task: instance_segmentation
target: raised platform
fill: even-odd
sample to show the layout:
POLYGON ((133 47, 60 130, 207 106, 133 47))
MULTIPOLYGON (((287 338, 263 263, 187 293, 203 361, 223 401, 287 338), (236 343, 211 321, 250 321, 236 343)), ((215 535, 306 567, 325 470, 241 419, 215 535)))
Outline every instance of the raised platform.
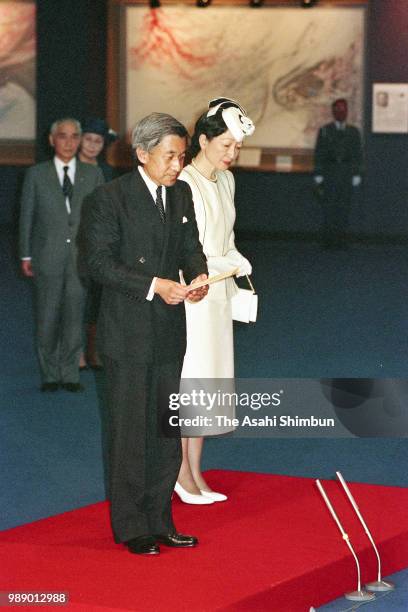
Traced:
MULTIPOLYGON (((175 520, 179 531, 199 536, 200 544, 196 549, 179 550, 162 547, 161 555, 152 558, 140 557, 113 543, 109 525, 108 504, 100 503, 0 533, 1 591, 47 591, 70 592, 70 605, 51 609, 93 611, 133 610, 142 611, 237 611, 308 612, 310 606, 318 606, 356 588, 355 564, 312 479, 226 471, 212 471, 207 474, 211 486, 229 494, 228 502, 201 507, 182 504, 178 499, 174 501, 175 520)), ((408 566, 408 489, 353 483, 350 488, 379 546, 385 576, 408 566)), ((362 562, 362 583, 376 578, 376 560, 367 539, 338 483, 322 481, 362 562)))

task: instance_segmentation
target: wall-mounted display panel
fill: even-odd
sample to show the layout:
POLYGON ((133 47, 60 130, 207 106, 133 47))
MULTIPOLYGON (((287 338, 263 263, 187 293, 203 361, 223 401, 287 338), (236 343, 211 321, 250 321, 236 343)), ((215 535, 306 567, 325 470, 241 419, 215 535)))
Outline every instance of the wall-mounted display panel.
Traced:
POLYGON ((227 96, 239 100, 256 124, 255 133, 245 144, 262 149, 264 161, 269 153, 311 156, 318 128, 331 119, 331 102, 342 96, 349 100, 349 122, 362 127, 365 8, 360 6, 327 6, 312 9, 265 7, 255 10, 247 6, 209 6, 205 10, 189 5, 168 5, 155 9, 127 2, 121 7, 120 40, 119 98, 117 108, 121 133, 128 133, 138 120, 153 110, 172 113, 191 130, 197 117, 205 108, 206 102, 214 97, 227 96))
POLYGON ((0 163, 31 163, 33 154, 33 144, 36 134, 36 7, 35 1, 12 0, 0 2, 0 163))
POLYGON ((408 84, 400 83, 373 83, 373 92, 372 131, 378 133, 408 133, 408 84))

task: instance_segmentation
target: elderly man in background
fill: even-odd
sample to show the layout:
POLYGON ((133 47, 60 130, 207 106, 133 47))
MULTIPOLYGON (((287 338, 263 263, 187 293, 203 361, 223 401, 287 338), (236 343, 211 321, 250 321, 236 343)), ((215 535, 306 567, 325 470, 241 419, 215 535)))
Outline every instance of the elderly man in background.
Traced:
POLYGON ((49 141, 55 152, 53 160, 37 164, 28 169, 23 186, 20 217, 19 247, 22 271, 25 276, 33 278, 35 291, 35 316, 37 348, 42 382, 41 391, 48 392, 57 391, 60 387, 70 392, 78 392, 84 390, 80 384, 78 366, 82 343, 84 289, 79 278, 77 267, 76 237, 79 225, 82 204, 85 197, 104 181, 100 169, 76 160, 76 154, 80 143, 81 129, 79 122, 71 118, 63 118, 54 122, 50 130, 49 141))

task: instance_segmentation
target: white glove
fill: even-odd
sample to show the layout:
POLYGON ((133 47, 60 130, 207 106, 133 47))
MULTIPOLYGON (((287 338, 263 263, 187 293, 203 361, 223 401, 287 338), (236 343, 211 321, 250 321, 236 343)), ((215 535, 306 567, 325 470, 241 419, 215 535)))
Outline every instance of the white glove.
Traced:
POLYGON ((241 277, 246 275, 250 275, 252 272, 252 267, 249 261, 238 252, 239 251, 234 250, 227 253, 226 257, 229 261, 231 265, 231 268, 236 267, 240 268, 236 274, 237 277, 241 277))
POLYGON ((224 256, 209 256, 207 259, 208 267, 210 274, 216 274, 225 273, 230 271, 235 267, 230 261, 228 257, 224 256))
POLYGON ((362 180, 360 175, 356 175, 352 177, 352 185, 353 187, 357 187, 361 184, 361 180, 362 180))
POLYGON ((314 182, 318 185, 322 184, 324 180, 324 177, 320 175, 316 175, 315 177, 314 175, 314 182))
POLYGON ((252 267, 250 263, 246 258, 242 257, 242 262, 238 272, 236 275, 237 277, 241 277, 246 275, 250 276, 252 273, 252 267))

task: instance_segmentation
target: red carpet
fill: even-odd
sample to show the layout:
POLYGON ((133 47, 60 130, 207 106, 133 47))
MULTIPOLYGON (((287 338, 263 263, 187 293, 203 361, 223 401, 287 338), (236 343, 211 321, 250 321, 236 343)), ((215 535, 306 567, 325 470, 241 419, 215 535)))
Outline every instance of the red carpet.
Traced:
MULTIPOLYGON (((123 610, 152 611, 237 611, 308 612, 310 606, 318 606, 356 588, 356 575, 354 562, 319 494, 313 480, 309 479, 236 472, 212 471, 207 474, 212 486, 229 494, 230 501, 205 507, 196 507, 174 502, 175 518, 179 531, 199 535, 200 544, 196 549, 178 550, 162 547, 161 556, 148 558, 132 555, 123 547, 114 544, 111 538, 107 503, 101 503, 3 532, 0 536, 0 590, 70 592, 70 605, 63 607, 48 606, 47 609, 102 612, 123 610)), ((408 489, 360 484, 353 484, 351 489, 379 546, 385 576, 408 566, 408 489)), ((337 482, 323 482, 358 553, 362 566, 362 583, 376 578, 375 556, 361 527, 354 519, 352 510, 337 482)))

